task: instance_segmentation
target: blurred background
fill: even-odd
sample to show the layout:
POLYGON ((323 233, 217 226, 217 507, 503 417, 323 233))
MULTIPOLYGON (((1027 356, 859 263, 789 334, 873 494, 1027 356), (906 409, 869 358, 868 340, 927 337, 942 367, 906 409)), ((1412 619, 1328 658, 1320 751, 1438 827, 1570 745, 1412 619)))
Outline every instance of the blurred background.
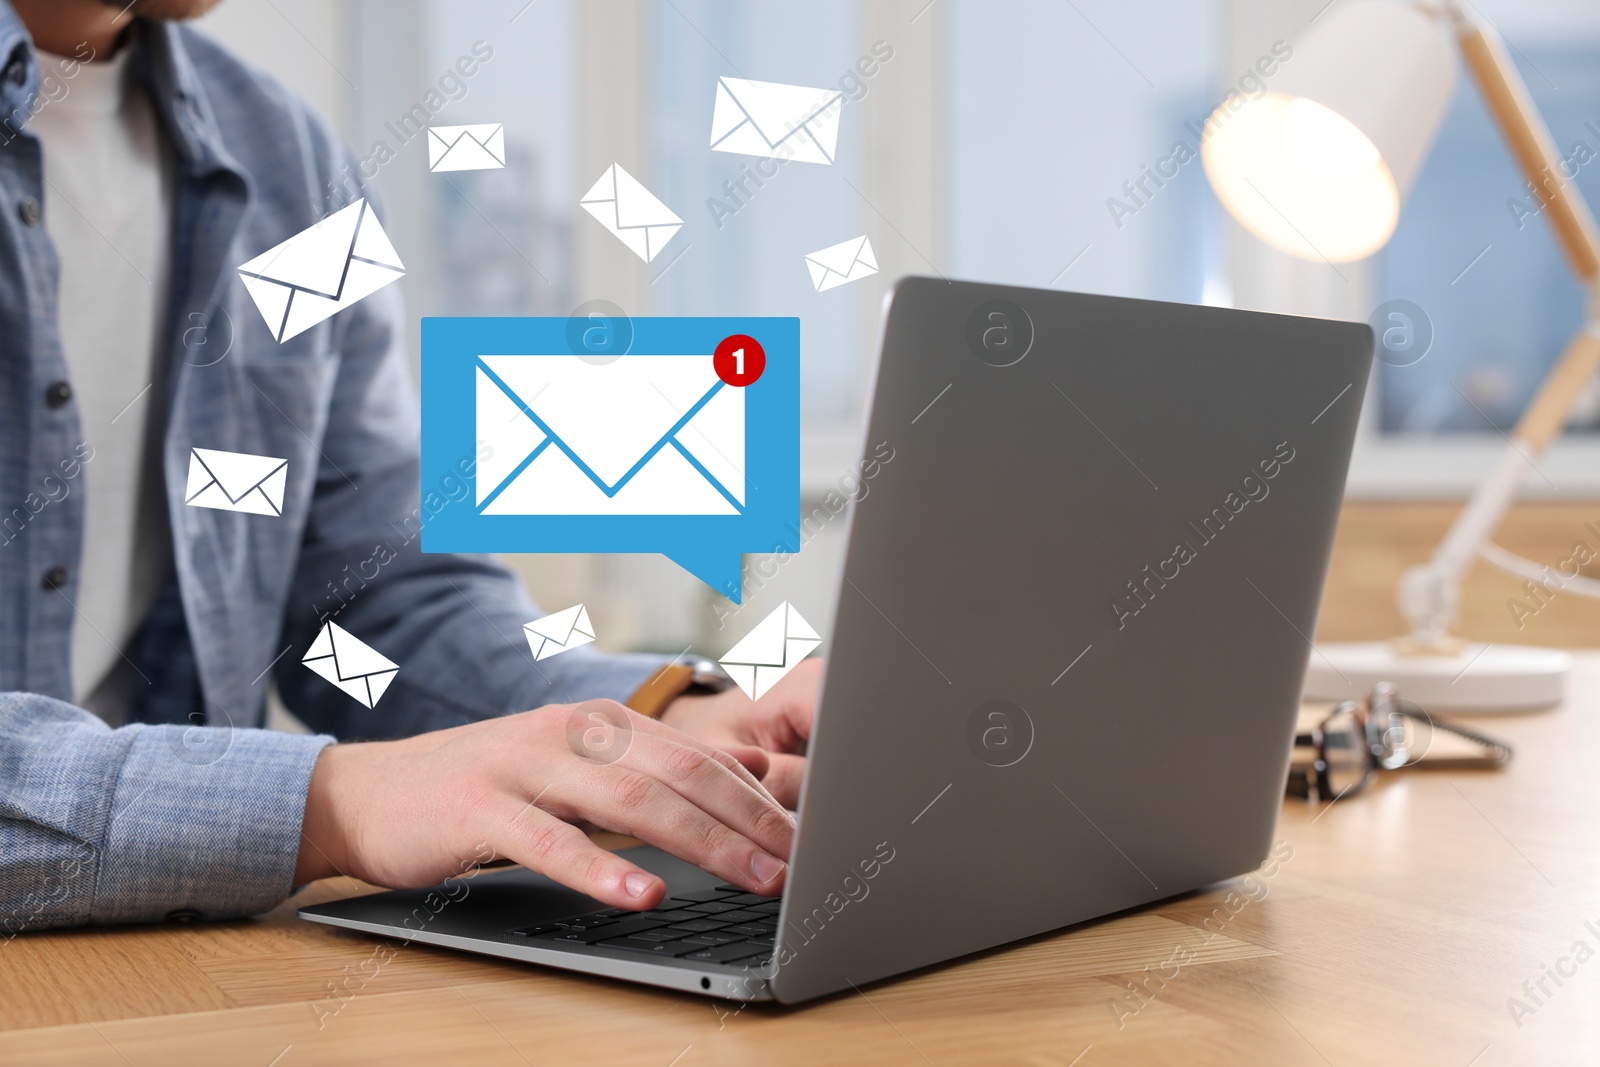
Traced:
MULTIPOLYGON (((1329 0, 809 0, 228 0, 199 25, 309 99, 376 169, 385 225, 406 263, 413 366, 418 318, 427 315, 566 315, 586 300, 609 299, 633 315, 797 314, 803 319, 803 513, 854 467, 885 288, 901 274, 927 274, 1368 321, 1385 301, 1409 300, 1431 341, 1424 359, 1375 369, 1319 637, 1382 637, 1401 628, 1391 597, 1399 569, 1429 552, 1583 315, 1583 299, 1475 92, 1464 79, 1392 242, 1373 260, 1335 267, 1288 258, 1243 233, 1216 202, 1198 162, 1198 129, 1220 98, 1327 6, 1329 0), (734 198, 726 188, 753 159, 707 150, 716 77, 725 75, 847 90, 837 162, 830 167, 793 164, 734 198), (581 195, 613 161, 623 165, 687 222, 665 254, 646 266, 576 206, 581 195), (420 104, 437 124, 504 122, 509 166, 499 171, 429 174, 425 142, 400 121, 420 104), (803 255, 867 233, 882 273, 827 293, 814 293, 803 255), (1197 156, 1159 184, 1147 177, 1184 145, 1197 156), (856 72, 858 59, 885 56, 869 78, 856 72), (453 70, 463 55, 480 60, 471 78, 453 70)), ((509 556, 539 602, 551 609, 585 601, 609 647, 719 653, 784 598, 821 626, 831 617, 843 521, 831 523, 747 600, 750 614, 726 621, 727 603, 661 556, 509 556)), ((1600 201, 1600 6, 1584 0, 1478 0, 1478 9, 1501 33, 1591 203, 1600 201)), ((1586 519, 1600 523, 1600 393, 1593 389, 1498 540, 1541 562, 1564 556, 1586 519)), ((1520 584, 1479 566, 1465 591, 1463 633, 1492 641, 1509 626, 1503 602, 1520 584)), ((1561 645, 1600 643, 1592 602, 1555 602, 1519 640, 1561 645)), ((770 562, 747 556, 747 572, 771 573, 770 562)))

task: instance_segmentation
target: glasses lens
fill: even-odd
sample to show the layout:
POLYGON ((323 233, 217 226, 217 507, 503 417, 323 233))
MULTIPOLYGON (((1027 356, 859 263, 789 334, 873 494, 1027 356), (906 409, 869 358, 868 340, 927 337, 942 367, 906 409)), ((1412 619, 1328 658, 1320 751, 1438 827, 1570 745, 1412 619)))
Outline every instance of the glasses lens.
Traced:
POLYGON ((1400 712, 1400 704, 1393 685, 1389 683, 1379 683, 1369 696, 1366 726, 1368 746, 1377 765, 1385 769, 1393 769, 1405 765, 1409 758, 1409 740, 1404 717, 1400 712))
POLYGON ((1334 797, 1340 796, 1358 787, 1370 772, 1371 760, 1363 723, 1355 713, 1354 705, 1336 708, 1322 725, 1328 784, 1334 797))
POLYGON ((1408 701, 1403 701, 1398 705, 1397 722, 1405 734, 1404 761, 1399 766, 1410 766, 1420 761, 1430 750, 1434 737, 1434 728, 1431 715, 1419 706, 1408 701))

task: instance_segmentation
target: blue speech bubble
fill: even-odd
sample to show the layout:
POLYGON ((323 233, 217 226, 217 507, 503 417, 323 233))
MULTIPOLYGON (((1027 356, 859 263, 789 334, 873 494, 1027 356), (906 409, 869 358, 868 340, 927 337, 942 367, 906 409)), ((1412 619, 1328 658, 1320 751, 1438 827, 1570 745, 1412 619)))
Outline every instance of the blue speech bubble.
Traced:
MULTIPOLYGON (((422 529, 423 552, 568 553, 661 553, 736 603, 742 601, 742 554, 799 551, 799 318, 633 318, 631 343, 622 361, 671 358, 684 367, 684 357, 703 357, 709 373, 717 343, 737 333, 759 341, 767 361, 759 379, 741 388, 713 379, 699 398, 661 396, 679 412, 643 440, 637 459, 623 472, 597 470, 584 455, 586 444, 560 425, 563 388, 542 399, 528 384, 543 374, 603 374, 618 361, 584 361, 569 342, 569 318, 422 318, 422 484, 425 488, 466 475, 475 484, 470 506, 440 509, 422 529), (572 500, 625 500, 664 475, 660 464, 670 465, 673 478, 693 480, 716 514, 571 513, 572 500), (743 455, 712 445, 721 461, 710 464, 703 442, 693 439, 695 415, 712 402, 727 406, 726 389, 743 393, 743 455), (498 449, 480 432, 479 399, 497 414, 486 433, 502 441, 498 449), (590 370, 572 371, 569 364, 529 362, 538 360, 573 361, 590 370), (541 496, 541 487, 565 487, 541 496), (511 423, 511 433, 493 429, 511 423)), ((618 429, 637 435, 638 425, 618 429)))

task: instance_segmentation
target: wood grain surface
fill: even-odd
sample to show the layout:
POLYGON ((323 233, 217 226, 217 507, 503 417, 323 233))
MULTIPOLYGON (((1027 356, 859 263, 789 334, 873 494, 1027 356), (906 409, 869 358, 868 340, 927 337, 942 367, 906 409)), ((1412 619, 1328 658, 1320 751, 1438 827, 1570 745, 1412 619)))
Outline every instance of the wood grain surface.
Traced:
POLYGON ((1323 809, 1286 801, 1277 828, 1282 863, 1245 880, 798 1007, 731 1004, 410 944, 341 999, 328 992, 388 942, 297 920, 297 906, 371 888, 329 879, 258 921, 39 933, 0 944, 0 1064, 213 1065, 284 1067, 311 1064, 614 1064, 665 1067, 760 1064, 1099 1067, 1103 1065, 1423 1065, 1592 1064, 1600 1060, 1600 956, 1590 959, 1600 946, 1600 653, 1583 653, 1570 699, 1554 712, 1473 719, 1517 746, 1513 765, 1501 771, 1417 770, 1387 776, 1369 792, 1323 809))
MULTIPOLYGON (((1348 502, 1342 511, 1317 633, 1318 641, 1383 640, 1403 633, 1404 622, 1395 604, 1395 587, 1405 567, 1427 560, 1460 509, 1461 503, 1396 503, 1348 502)), ((1559 590, 1539 604, 1527 596, 1523 581, 1478 560, 1463 581, 1460 623, 1456 632, 1475 640, 1561 647, 1600 647, 1600 601, 1559 590), (1516 599, 1536 609, 1531 615, 1512 611, 1507 602, 1516 599)), ((1572 556, 1575 543, 1584 541, 1597 556, 1580 571, 1589 578, 1600 578, 1600 503, 1537 503, 1515 505, 1493 539, 1506 549, 1541 564, 1557 566, 1572 556)))

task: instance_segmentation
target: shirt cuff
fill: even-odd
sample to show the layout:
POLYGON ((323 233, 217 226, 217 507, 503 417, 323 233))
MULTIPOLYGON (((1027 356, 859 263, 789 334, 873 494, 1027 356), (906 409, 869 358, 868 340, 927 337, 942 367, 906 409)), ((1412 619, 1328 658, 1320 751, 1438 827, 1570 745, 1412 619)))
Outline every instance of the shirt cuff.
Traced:
POLYGON ((105 923, 242 917, 270 910, 291 895, 311 772, 321 751, 333 738, 227 727, 144 726, 126 728, 137 731, 116 785, 109 825, 105 832, 90 922, 105 923))

